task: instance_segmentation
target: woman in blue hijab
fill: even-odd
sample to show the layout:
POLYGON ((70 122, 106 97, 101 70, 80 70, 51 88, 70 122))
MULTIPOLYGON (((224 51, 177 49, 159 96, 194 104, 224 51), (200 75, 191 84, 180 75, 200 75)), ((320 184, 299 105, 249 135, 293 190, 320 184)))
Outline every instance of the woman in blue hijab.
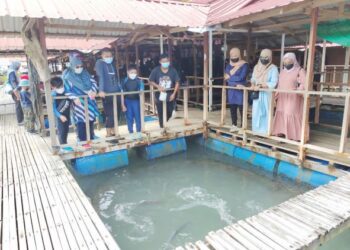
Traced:
MULTIPOLYGON (((63 79, 67 88, 67 92, 69 92, 79 97, 79 96, 88 95, 88 109, 89 113, 90 133, 90 138, 93 139, 94 137, 94 122, 99 114, 98 108, 95 99, 97 91, 97 87, 96 83, 86 69, 84 69, 82 61, 76 56, 70 56, 70 67, 66 69, 63 73, 63 79)), ((80 102, 73 102, 73 112, 78 134, 79 141, 86 141, 87 139, 85 120, 85 108, 84 98, 80 97, 80 102)))

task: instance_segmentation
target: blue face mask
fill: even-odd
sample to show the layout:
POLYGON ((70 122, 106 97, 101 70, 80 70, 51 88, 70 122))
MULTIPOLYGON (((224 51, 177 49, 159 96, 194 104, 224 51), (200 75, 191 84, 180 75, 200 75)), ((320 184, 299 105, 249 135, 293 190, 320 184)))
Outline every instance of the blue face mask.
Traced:
POLYGON ((161 63, 161 66, 164 68, 169 68, 170 64, 170 62, 163 62, 165 63, 161 63))
POLYGON ((107 64, 111 64, 113 60, 113 57, 109 57, 107 58, 103 58, 103 61, 107 63, 107 64))

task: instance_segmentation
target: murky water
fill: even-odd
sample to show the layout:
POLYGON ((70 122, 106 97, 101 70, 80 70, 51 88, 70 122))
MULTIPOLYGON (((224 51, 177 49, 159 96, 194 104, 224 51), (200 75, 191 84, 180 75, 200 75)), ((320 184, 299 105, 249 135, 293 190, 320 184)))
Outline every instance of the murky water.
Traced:
POLYGON ((94 206, 122 249, 171 249, 186 242, 202 239, 209 231, 218 229, 236 221, 255 214, 265 209, 278 204, 305 191, 310 190, 307 186, 267 175, 263 172, 258 171, 250 165, 233 158, 214 152, 196 145, 189 145, 188 152, 151 161, 147 161, 134 151, 130 151, 130 165, 126 168, 88 177, 77 177, 82 188, 91 199, 94 206))

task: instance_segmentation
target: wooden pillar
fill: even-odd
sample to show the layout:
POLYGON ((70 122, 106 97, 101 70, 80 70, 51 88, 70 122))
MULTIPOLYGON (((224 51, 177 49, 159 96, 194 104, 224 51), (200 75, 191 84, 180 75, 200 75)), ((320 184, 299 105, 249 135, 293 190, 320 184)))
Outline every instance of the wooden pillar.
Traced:
MULTIPOLYGON (((197 77, 198 76, 197 67, 197 48, 195 44, 193 43, 192 42, 192 46, 193 66, 193 71, 194 81, 194 85, 197 86, 199 85, 199 81, 197 77)), ((199 103, 200 97, 200 89, 196 89, 195 91, 196 95, 196 102, 199 103)))
MULTIPOLYGON (((317 28, 319 8, 313 8, 311 11, 311 20, 309 40, 309 52, 307 64, 306 80, 305 85, 305 91, 310 91, 313 85, 313 77, 314 79, 313 69, 315 50, 315 45, 317 37, 317 28)), ((307 140, 307 132, 309 128, 309 117, 310 99, 309 94, 304 94, 303 114, 302 125, 301 137, 299 155, 300 161, 305 159, 304 143, 305 144, 307 140)))
MULTIPOLYGON (((44 83, 45 93, 46 105, 47 113, 49 121, 49 125, 51 144, 52 147, 56 147, 58 145, 56 135, 55 117, 53 111, 50 80, 50 72, 47 60, 47 56, 46 41, 45 33, 44 20, 39 18, 36 23, 39 39, 41 52, 43 57, 42 60, 41 65, 37 64, 36 65, 37 70, 39 74, 40 78, 44 83), (39 69, 38 67, 44 67, 39 69)), ((34 62, 33 59, 36 60, 33 58, 30 59, 34 62)), ((34 56, 35 55, 29 55, 34 56)))
POLYGON ((160 54, 163 54, 164 53, 163 42, 163 36, 161 33, 160 38, 160 54))
POLYGON ((349 68, 350 52, 350 47, 346 47, 346 50, 344 64, 344 69, 342 81, 343 85, 342 86, 342 91, 345 92, 347 91, 347 88, 344 86, 348 86, 344 84, 347 84, 349 81, 349 74, 348 72, 349 68))
POLYGON ((284 69, 283 68, 283 60, 285 45, 285 33, 282 34, 281 43, 281 47, 280 62, 280 70, 284 69))
MULTIPOLYGON (((326 78, 325 71, 325 67, 326 49, 326 40, 324 40, 323 43, 322 56, 320 77, 320 81, 317 85, 317 91, 323 91, 323 83, 324 83, 326 78)), ((316 97, 315 104, 315 111, 314 122, 315 124, 319 124, 320 109, 321 103, 321 95, 317 95, 316 97)))
MULTIPOLYGON (((326 58, 327 44, 326 40, 323 40, 322 56, 321 69, 321 73, 322 73, 320 78, 320 82, 323 83, 325 82, 326 78, 325 70, 326 58)), ((321 90, 322 92, 322 87, 321 90)))
POLYGON ((189 119, 188 104, 189 93, 188 90, 189 90, 188 87, 186 87, 182 90, 184 91, 183 95, 184 103, 183 102, 184 106, 184 124, 185 126, 189 124, 189 120, 187 119, 189 119))
POLYGON ((309 37, 310 36, 306 35, 306 41, 304 53, 304 61, 303 65, 305 70, 307 70, 307 65, 308 51, 309 37))
POLYGON ((115 56, 116 70, 118 82, 120 82, 120 71, 119 73, 120 65, 120 55, 119 53, 117 44, 115 42, 114 46, 115 56))
POLYGON ((140 62, 139 51, 139 47, 137 43, 135 43, 135 62, 137 69, 138 72, 140 72, 140 62))
POLYGON ((209 79, 208 70, 209 66, 208 62, 209 62, 208 58, 209 50, 209 36, 208 32, 205 32, 204 34, 203 47, 203 120, 206 121, 207 121, 208 117, 208 85, 209 79))
POLYGON ((209 111, 212 111, 213 99, 213 87, 212 89, 213 81, 213 33, 211 29, 209 32, 209 111))

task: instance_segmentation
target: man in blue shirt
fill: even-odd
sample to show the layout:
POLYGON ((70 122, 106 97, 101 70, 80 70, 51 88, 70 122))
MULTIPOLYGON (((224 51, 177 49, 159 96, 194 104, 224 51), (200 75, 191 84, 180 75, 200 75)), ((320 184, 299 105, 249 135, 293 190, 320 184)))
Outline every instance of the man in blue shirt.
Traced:
POLYGON ((111 49, 107 48, 101 49, 101 59, 97 60, 96 65, 95 63, 95 68, 98 78, 99 91, 99 95, 103 100, 103 105, 105 117, 105 122, 107 137, 113 136, 115 135, 114 130, 114 112, 117 112, 119 120, 121 112, 121 99, 119 95, 117 98, 117 110, 113 111, 113 96, 106 96, 106 94, 120 92, 121 90, 118 73, 115 66, 113 62, 113 57, 111 49))

